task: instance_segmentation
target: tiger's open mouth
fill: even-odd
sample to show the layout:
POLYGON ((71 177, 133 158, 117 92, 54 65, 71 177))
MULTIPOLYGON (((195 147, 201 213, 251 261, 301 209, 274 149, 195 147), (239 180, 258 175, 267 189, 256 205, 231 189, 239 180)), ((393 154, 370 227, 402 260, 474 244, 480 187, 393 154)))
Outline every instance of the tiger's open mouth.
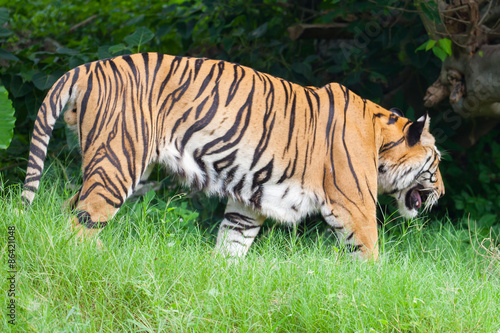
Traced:
POLYGON ((418 210, 422 205, 423 204, 421 203, 426 201, 430 193, 430 191, 424 190, 423 186, 419 184, 420 185, 418 185, 407 192, 405 200, 406 207, 410 210, 414 209, 418 210))

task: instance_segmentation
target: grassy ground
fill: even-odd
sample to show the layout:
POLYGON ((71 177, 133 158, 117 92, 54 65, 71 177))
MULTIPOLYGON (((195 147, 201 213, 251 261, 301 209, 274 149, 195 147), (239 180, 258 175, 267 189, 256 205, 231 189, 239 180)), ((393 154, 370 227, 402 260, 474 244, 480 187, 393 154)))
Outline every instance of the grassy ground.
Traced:
POLYGON ((0 199, 1 278, 3 291, 8 276, 7 255, 8 226, 15 226, 17 275, 16 290, 16 326, 10 325, 6 304, 10 299, 5 291, 0 294, 0 331, 69 332, 143 332, 349 332, 394 331, 417 332, 496 332, 500 330, 500 265, 497 252, 489 255, 474 241, 470 243, 468 230, 456 230, 450 223, 394 222, 381 229, 381 259, 375 263, 354 262, 338 254, 336 243, 323 235, 312 232, 300 237, 284 228, 267 228, 243 261, 231 264, 213 254, 214 234, 186 227, 186 221, 196 216, 180 208, 151 211, 150 197, 145 203, 129 203, 103 232, 101 238, 106 247, 102 251, 87 243, 77 243, 67 231, 67 215, 61 212, 62 201, 70 196, 46 184, 46 189, 36 198, 33 206, 22 214, 16 213, 19 192, 15 190, 0 199))

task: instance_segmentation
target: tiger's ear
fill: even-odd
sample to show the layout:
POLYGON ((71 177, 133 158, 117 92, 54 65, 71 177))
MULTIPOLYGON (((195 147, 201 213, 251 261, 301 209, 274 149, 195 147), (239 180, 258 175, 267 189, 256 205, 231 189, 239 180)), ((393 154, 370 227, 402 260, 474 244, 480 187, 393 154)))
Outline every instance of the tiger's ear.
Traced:
POLYGON ((418 121, 412 123, 409 128, 407 132, 406 137, 407 142, 410 147, 414 145, 420 141, 421 136, 424 129, 429 130, 430 118, 427 113, 425 114, 417 120, 418 121))
POLYGON ((400 109, 396 108, 391 108, 390 111, 397 115, 401 117, 404 117, 404 115, 402 111, 400 109))

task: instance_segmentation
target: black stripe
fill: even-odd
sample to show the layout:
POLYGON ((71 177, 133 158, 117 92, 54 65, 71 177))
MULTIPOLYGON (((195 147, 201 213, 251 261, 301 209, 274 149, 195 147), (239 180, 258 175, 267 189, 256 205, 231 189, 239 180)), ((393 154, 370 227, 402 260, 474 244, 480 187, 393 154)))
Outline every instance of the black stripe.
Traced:
MULTIPOLYGON (((252 162, 250 167, 250 171, 255 166, 260 159, 263 153, 267 148, 273 131, 276 115, 277 114, 274 114, 268 129, 266 125, 264 125, 264 129, 263 133, 254 153, 252 162)), ((266 117, 263 122, 266 123, 266 117)))
POLYGON ((195 72, 193 80, 196 80, 198 74, 204 61, 206 61, 203 59, 196 59, 195 64, 195 72))
POLYGON ((132 185, 132 189, 134 189, 136 184, 135 180, 139 178, 137 176, 141 174, 136 171, 136 147, 135 143, 128 130, 128 125, 124 116, 123 118, 121 131, 122 135, 121 141, 122 143, 123 154, 127 161, 127 166, 129 174, 133 180, 132 185))
POLYGON ((256 172, 255 172, 253 176, 252 187, 253 189, 266 183, 271 178, 273 169, 273 165, 274 159, 270 159, 272 160, 265 166, 256 172))
POLYGON ((34 169, 39 172, 41 172, 43 168, 38 164, 34 161, 33 157, 31 157, 28 159, 28 163, 27 167, 28 169, 30 168, 34 169))
POLYGON ((240 66, 235 64, 233 67, 234 73, 234 78, 229 88, 228 95, 225 106, 227 107, 234 97, 237 92, 238 92, 239 86, 241 82, 245 76, 245 70, 240 66), (241 71, 241 75, 239 78, 238 75, 238 67, 241 71))
POLYGON ((257 190, 252 194, 252 196, 249 201, 251 201, 250 202, 254 208, 259 209, 261 208, 261 204, 263 192, 263 186, 259 186, 257 190))
POLYGON ((216 64, 212 65, 211 69, 209 73, 205 78, 196 96, 193 100, 195 100, 203 93, 206 88, 208 84, 212 79, 216 64))
POLYGON ((180 65, 182 58, 183 57, 175 56, 170 65, 169 71, 165 78, 161 84, 158 92, 157 105, 159 102, 161 98, 162 100, 162 95, 164 90, 172 75, 177 69, 180 65))
POLYGON ((293 99, 291 109, 289 125, 288 139, 287 144, 285 151, 288 151, 292 138, 294 128, 295 118, 296 99, 296 95, 294 92, 293 97, 293 99))
POLYGON ((171 142, 174 134, 181 123, 185 123, 189 115, 192 110, 192 108, 191 106, 188 110, 183 113, 182 117, 178 119, 172 128, 170 139, 171 142))
POLYGON ((269 92, 266 97, 266 108, 263 120, 263 132, 255 151, 253 157, 250 169, 251 171, 261 157, 263 153, 267 148, 271 135, 273 131, 274 123, 276 115, 273 111, 274 101, 274 87, 271 82, 269 92), (269 119, 272 113, 273 116, 270 124, 268 125, 269 119))
POLYGON ((310 95, 309 89, 305 89, 304 91, 307 101, 309 108, 310 113, 309 118, 309 126, 313 126, 312 125, 314 118, 314 114, 313 110, 312 101, 310 95))
POLYGON ((249 93, 246 101, 240 109, 238 110, 234 124, 228 130, 223 136, 219 137, 204 145, 202 152, 204 154, 216 154, 227 150, 232 148, 238 144, 241 140, 246 132, 247 129, 250 122, 250 118, 252 110, 251 108, 253 103, 253 97, 255 89, 255 78, 253 78, 252 88, 249 93), (241 120, 245 111, 246 111, 246 115, 242 129, 240 130, 238 135, 231 143, 230 141, 236 134, 240 126, 241 120), (228 142, 228 143, 217 149, 209 152, 207 152, 221 142, 228 142))
POLYGON ((237 149, 233 151, 233 152, 226 156, 218 160, 213 163, 214 169, 219 175, 224 169, 225 169, 231 166, 235 160, 236 156, 238 150, 237 149))
POLYGON ((382 145, 382 146, 379 151, 379 153, 382 153, 399 145, 405 141, 405 137, 403 136, 397 141, 396 142, 392 141, 388 143, 382 145))
POLYGON ((34 193, 37 192, 38 188, 37 190, 37 187, 32 186, 28 185, 26 185, 27 182, 25 182, 25 184, 23 187, 23 191, 29 191, 34 193))
MULTIPOLYGON (((329 113, 327 123, 326 132, 325 137, 327 145, 327 149, 330 149, 330 145, 334 146, 333 145, 333 139, 331 140, 327 140, 330 136, 330 132, 332 129, 332 127, 335 111, 334 96, 330 86, 326 86, 325 89, 327 93, 329 101, 329 113)), ((335 126, 333 126, 332 139, 333 135, 335 126)))
MULTIPOLYGON (((82 100, 80 114, 80 124, 84 124, 84 117, 86 113, 89 100, 92 92, 93 84, 93 73, 91 72, 87 80, 87 85, 85 89, 85 93, 82 100)), ((82 138, 82 131, 80 131, 80 142, 82 146, 82 155, 84 155, 87 150, 87 149, 90 144, 88 137, 85 145, 83 145, 82 138)))
POLYGON ((137 79, 137 75, 138 73, 137 68, 135 65, 135 64, 130 55, 126 55, 122 56, 122 58, 129 66, 132 71, 133 74, 135 79, 137 79))
MULTIPOLYGON (((336 170, 333 159, 333 151, 331 151, 330 154, 331 171, 335 188, 349 201, 357 207, 360 212, 364 215, 360 207, 357 206, 356 203, 341 190, 337 183, 336 174, 336 170)), ((335 119, 332 130, 332 134, 336 132, 335 131, 337 121, 335 119)), ((323 188, 326 189, 325 184, 326 170, 324 170, 323 188)), ((331 200, 331 198, 328 199, 331 200)))
POLYGON ((290 189, 291 188, 287 187, 281 198, 283 200, 285 198, 288 193, 290 189))
POLYGON ((187 73, 188 68, 190 68, 190 63, 187 59, 186 62, 186 63, 183 71, 179 80, 178 84, 182 84, 180 83, 182 82, 184 78, 186 73, 187 73))
POLYGON ((287 179, 291 178, 295 173, 297 161, 299 159, 295 158, 294 157, 293 162, 292 168, 289 173, 288 170, 290 167, 291 162, 289 160, 289 162, 285 170, 282 175, 278 181, 278 185, 279 184, 283 182, 287 179))
POLYGON ((389 119, 387 123, 387 125, 390 125, 396 123, 397 119, 398 121, 398 116, 394 114, 391 114, 389 117, 389 119))
POLYGON ((240 199, 241 197, 241 191, 244 185, 245 179, 246 179, 246 175, 244 174, 242 178, 235 186, 233 189, 233 194, 234 192, 235 197, 240 199))
POLYGON ((289 94, 288 96, 288 91, 285 85, 285 82, 282 78, 280 81, 283 87, 285 94, 285 100, 284 113, 284 117, 286 117, 286 115, 288 104, 289 94))
POLYGON ((238 245, 246 246, 246 244, 240 241, 235 239, 231 239, 230 242, 240 244, 238 245))
POLYGON ((46 156, 46 151, 47 147, 46 146, 42 149, 37 146, 33 144, 32 143, 30 150, 30 157, 33 155, 37 157, 42 160, 42 164, 46 156))
MULTIPOLYGON (((161 66, 162 67, 164 55, 159 53, 157 53, 157 58, 152 81, 151 85, 151 89, 156 86, 155 82, 156 84, 157 75, 160 70, 161 66)), ((153 104, 152 99, 153 95, 150 90, 149 95, 149 101, 148 105, 150 110, 152 110, 153 106, 153 104)), ((152 121, 154 120, 151 118, 153 113, 151 111, 149 114, 151 122, 152 121)), ((117 93, 116 96, 118 95, 117 93)))
POLYGON ((24 185, 25 184, 27 184, 33 182, 39 181, 41 178, 41 171, 38 171, 40 172, 35 175, 31 177, 27 176, 25 179, 24 185))
POLYGON ((199 116, 200 116, 201 112, 203 109, 210 96, 206 96, 204 100, 200 103, 199 103, 197 107, 196 107, 195 120, 198 120, 199 116))
POLYGON ((293 173, 293 171, 289 177, 288 173, 288 169, 289 169, 291 165, 291 161, 289 161, 288 164, 279 180, 278 181, 277 183, 280 184, 290 177, 293 173))
POLYGON ((92 64, 93 63, 87 63, 83 65, 81 65, 85 67, 86 71, 85 73, 88 74, 90 70, 90 68, 92 64))
POLYGON ((227 173, 226 177, 224 180, 224 185, 223 185, 226 191, 227 186, 231 183, 234 178, 236 172, 238 168, 238 166, 234 166, 234 167, 230 169, 227 173))
POLYGON ((308 164, 307 162, 309 151, 309 141, 307 141, 306 149, 305 152, 304 163, 303 170, 301 178, 301 184, 304 185, 305 177, 306 172, 308 164))
POLYGON ((255 221, 254 219, 239 213, 235 212, 229 212, 224 214, 224 219, 236 224, 241 224, 249 226, 253 226, 255 221))
POLYGON ((351 244, 347 244, 343 247, 342 252, 347 253, 352 253, 360 251, 363 245, 362 244, 356 245, 351 244))
POLYGON ((203 118, 193 123, 187 130, 182 138, 181 143, 180 151, 182 154, 187 143, 194 134, 195 133, 205 128, 213 119, 217 112, 219 105, 219 93, 216 89, 213 98, 213 102, 209 109, 206 113, 203 118))
POLYGON ((193 157, 198 166, 202 172, 203 175, 207 175, 204 178, 203 183, 199 177, 196 177, 195 181, 196 185, 197 188, 201 189, 205 188, 208 182, 209 182, 208 177, 209 176, 206 171, 206 165, 202 158, 203 155, 201 154, 199 149, 198 148, 193 152, 193 157))
MULTIPOLYGON (((168 116, 176 104, 182 97, 187 90, 189 89, 191 82, 191 78, 192 72, 190 71, 188 76, 185 82, 180 86, 169 94, 167 96, 163 102, 160 108, 160 110, 164 110, 164 108, 168 102, 170 100, 171 100, 171 104, 169 108, 166 113, 166 116, 168 116)), ((164 122, 167 117, 163 117, 164 122)))
MULTIPOLYGON (((46 136, 50 136, 52 132, 52 128, 49 126, 45 124, 43 124, 41 119, 39 118, 38 117, 34 124, 32 140, 35 139, 44 144, 46 143, 41 139, 46 136)), ((45 113, 46 109, 45 105, 42 105, 40 109, 42 113, 46 114, 45 113)))
POLYGON ((104 181, 104 184, 99 182, 94 182, 86 191, 81 193, 80 197, 80 201, 87 199, 92 193, 95 189, 99 187, 104 189, 110 195, 117 200, 117 202, 111 201, 111 199, 105 196, 101 193, 97 193, 97 195, 101 196, 105 201, 109 205, 116 208, 120 207, 123 203, 123 199, 119 191, 117 185, 111 182, 109 178, 101 168, 97 168, 99 169, 94 173, 99 175, 104 181))
POLYGON ((103 222, 93 222, 89 213, 84 211, 77 211, 76 213, 78 220, 79 223, 89 229, 97 229, 102 228, 106 226, 108 222, 107 221, 103 222))
POLYGON ((358 191, 358 192, 363 200, 363 194, 360 187, 357 175, 352 164, 351 158, 345 140, 346 129, 347 117, 347 111, 349 104, 349 90, 341 85, 339 83, 339 85, 341 89, 344 93, 345 99, 344 116, 344 120, 342 138, 344 148, 350 170, 355 180, 358 191))
POLYGON ((58 80, 55 86, 53 89, 49 98, 51 114, 52 114, 52 118, 57 119, 59 114, 58 113, 58 109, 60 113, 61 108, 57 108, 56 102, 60 102, 61 92, 64 88, 68 79, 72 72, 68 72, 64 75, 58 80))

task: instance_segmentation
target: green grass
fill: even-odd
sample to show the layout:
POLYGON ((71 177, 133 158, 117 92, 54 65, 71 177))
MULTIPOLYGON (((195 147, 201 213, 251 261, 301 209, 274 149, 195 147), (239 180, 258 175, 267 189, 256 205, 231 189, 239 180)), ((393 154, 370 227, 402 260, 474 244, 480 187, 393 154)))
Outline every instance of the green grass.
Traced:
POLYGON ((89 243, 77 243, 67 229, 68 214, 61 212, 62 202, 70 196, 59 188, 46 183, 31 208, 20 214, 15 212, 19 202, 19 191, 14 189, 0 199, 1 279, 4 290, 7 273, 6 254, 7 226, 16 226, 17 294, 16 326, 8 325, 6 315, 7 292, 0 293, 0 331, 73 332, 369 332, 401 331, 410 332, 497 332, 500 328, 500 265, 497 252, 490 253, 480 248, 476 241, 470 242, 469 231, 454 228, 449 222, 392 222, 381 230, 381 258, 377 263, 355 262, 340 255, 333 240, 313 230, 301 238, 285 228, 267 228, 251 249, 246 259, 232 264, 214 255, 214 234, 174 218, 176 209, 151 212, 152 206, 140 202, 128 203, 101 235, 105 249, 99 250, 89 243))

